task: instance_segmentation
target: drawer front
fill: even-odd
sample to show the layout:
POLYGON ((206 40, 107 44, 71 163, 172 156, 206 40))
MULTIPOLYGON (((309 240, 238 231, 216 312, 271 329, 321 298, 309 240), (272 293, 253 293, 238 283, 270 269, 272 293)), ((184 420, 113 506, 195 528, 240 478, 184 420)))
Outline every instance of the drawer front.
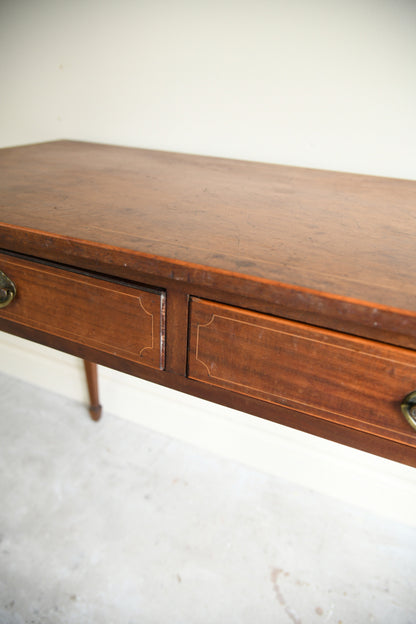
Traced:
POLYGON ((165 298, 164 293, 87 276, 66 270, 0 254, 0 268, 16 285, 16 296, 10 304, 0 310, 0 330, 2 318, 67 340, 158 369, 164 368, 164 352, 165 298))
MULTIPOLYGON (((400 405, 405 395, 416 389, 416 352, 305 325, 195 298, 191 301, 188 373, 190 378, 256 398, 389 439, 416 446, 416 433, 402 416, 400 405)), ((296 427, 296 412, 293 416, 296 427)))

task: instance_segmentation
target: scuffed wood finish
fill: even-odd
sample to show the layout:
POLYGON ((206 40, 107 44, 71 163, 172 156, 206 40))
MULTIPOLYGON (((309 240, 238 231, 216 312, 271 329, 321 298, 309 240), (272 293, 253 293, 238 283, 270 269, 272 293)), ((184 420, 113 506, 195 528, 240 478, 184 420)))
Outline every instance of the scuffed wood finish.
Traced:
POLYGON ((0 250, 0 269, 10 274, 19 291, 15 301, 0 311, 0 329, 157 383, 386 457, 416 466, 416 434, 400 414, 400 400, 416 388, 415 363, 416 346, 415 213, 416 182, 70 141, 59 141, 0 150, 0 250))
POLYGON ((210 302, 194 299, 191 306, 189 366, 189 378, 204 382, 296 410, 293 414, 294 423, 302 412, 416 447, 416 434, 402 418, 400 406, 402 399, 416 384, 416 352, 311 327, 302 324, 210 302))
POLYGON ((368 331, 381 331, 384 323, 390 332, 411 335, 416 348, 416 284, 414 278, 414 243, 416 231, 414 182, 350 174, 67 141, 49 143, 0 150, 0 242, 6 248, 78 266, 133 279, 137 271, 157 279, 163 277, 231 290, 239 294, 274 301, 278 297, 281 305, 288 305, 292 318, 298 311, 328 319, 328 327, 335 318, 367 325, 368 331), (397 309, 396 323, 402 311, 398 331, 386 307, 397 309), (364 304, 364 310, 351 305, 351 299, 364 304))
POLYGON ((160 369, 164 367, 163 330, 163 293, 153 292, 87 276, 50 266, 0 254, 0 267, 16 284, 17 292, 15 300, 6 308, 1 311, 0 318, 58 337, 155 368, 160 369))

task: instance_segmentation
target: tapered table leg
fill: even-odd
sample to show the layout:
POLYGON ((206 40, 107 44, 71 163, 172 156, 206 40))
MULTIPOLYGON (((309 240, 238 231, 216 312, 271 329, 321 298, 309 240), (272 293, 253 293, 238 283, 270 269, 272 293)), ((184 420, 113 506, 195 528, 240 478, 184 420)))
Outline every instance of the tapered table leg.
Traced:
POLYGON ((84 365, 86 376, 90 400, 90 405, 89 410, 91 418, 95 421, 97 421, 101 418, 102 407, 99 402, 98 381, 97 365, 95 363, 85 360, 84 361, 84 365))

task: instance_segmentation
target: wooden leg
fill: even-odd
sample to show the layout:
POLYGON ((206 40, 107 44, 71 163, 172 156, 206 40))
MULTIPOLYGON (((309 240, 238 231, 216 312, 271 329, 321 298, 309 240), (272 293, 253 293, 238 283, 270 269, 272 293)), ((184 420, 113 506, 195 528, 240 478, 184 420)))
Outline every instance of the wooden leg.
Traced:
POLYGON ((98 379, 97 366, 95 363, 85 360, 84 361, 84 365, 86 376, 90 400, 90 405, 89 410, 91 418, 95 421, 97 421, 101 418, 102 407, 99 402, 98 387, 98 379))

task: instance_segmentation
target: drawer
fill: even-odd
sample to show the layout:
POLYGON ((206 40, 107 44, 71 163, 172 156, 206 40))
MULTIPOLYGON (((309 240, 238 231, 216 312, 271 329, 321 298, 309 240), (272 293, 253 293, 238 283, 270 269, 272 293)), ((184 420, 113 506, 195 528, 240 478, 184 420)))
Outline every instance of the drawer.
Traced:
POLYGON ((416 352, 344 334, 241 309, 193 298, 190 305, 190 328, 188 362, 188 376, 193 379, 255 398, 293 410, 293 423, 295 427, 300 412, 402 443, 416 446, 416 433, 403 417, 400 406, 403 398, 416 389, 416 352))
POLYGON ((157 369, 164 368, 165 296, 162 291, 137 287, 74 272, 61 268, 0 254, 0 268, 16 285, 16 296, 10 304, 0 310, 0 327, 3 319, 107 353, 157 369))

